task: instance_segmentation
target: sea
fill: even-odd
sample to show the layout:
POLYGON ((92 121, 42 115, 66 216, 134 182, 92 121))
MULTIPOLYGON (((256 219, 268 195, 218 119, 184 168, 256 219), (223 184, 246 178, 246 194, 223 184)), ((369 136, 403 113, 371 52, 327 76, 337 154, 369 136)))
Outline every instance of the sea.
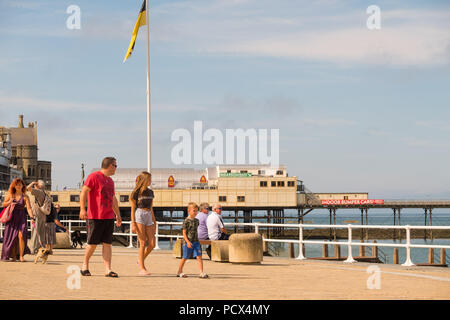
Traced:
MULTIPOLYGON (((393 211, 385 209, 369 209, 367 225, 394 225, 394 218, 393 211)), ((410 209, 404 208, 401 213, 400 225, 421 226, 425 225, 425 217, 424 210, 418 209, 410 209)), ((361 214, 360 210, 350 209, 338 209, 336 212, 336 224, 346 225, 349 224, 361 225, 361 214)), ((330 222, 329 211, 325 209, 316 209, 303 217, 304 224, 319 224, 328 225, 330 222)), ((450 209, 434 209, 432 215, 432 226, 450 226, 450 209)), ((283 257, 289 257, 289 247, 287 243, 276 243, 272 242, 269 246, 269 253, 274 256, 283 257)), ((411 260, 415 263, 428 263, 428 248, 411 248, 411 260)), ((450 239, 411 239, 412 244, 429 245, 445 245, 450 246, 450 239)), ((322 257, 322 244, 305 244, 305 257, 322 257)), ((393 263, 393 254, 394 248, 390 247, 379 247, 379 255, 381 260, 385 263, 393 263)), ((285 210, 285 216, 284 223, 298 223, 298 215, 297 210, 285 210)), ((263 211, 253 211, 253 222, 267 223, 267 219, 260 217, 267 216, 267 212, 263 211)), ((223 211, 224 223, 230 222, 234 222, 234 212, 223 211)), ((406 258, 406 248, 399 248, 399 264, 404 263, 406 258)), ((159 245, 161 249, 172 249, 172 244, 160 238, 159 245)), ((378 243, 392 243, 405 244, 405 239, 399 240, 377 240, 378 243)), ((440 259, 440 249, 434 249, 435 263, 439 263, 440 259)), ((348 251, 347 245, 341 245, 341 256, 347 256, 348 251)), ((355 245, 352 250, 352 256, 359 256, 359 248, 355 245)), ((446 249, 446 263, 450 265, 450 249, 446 249)), ((298 254, 298 246, 294 244, 294 251, 296 257, 298 254)), ((173 215, 178 221, 182 221, 184 217, 173 215)), ((331 256, 334 251, 330 244, 329 251, 331 256)), ((430 220, 428 214, 426 224, 430 226, 430 220)), ((244 222, 243 217, 239 216, 238 222, 244 222)), ((369 255, 371 251, 370 248, 365 250, 369 255)), ((359 242, 359 239, 353 239, 359 242)), ((345 242, 348 240, 339 240, 345 242)), ((241 211, 238 215, 242 215, 241 211)), ((364 225, 366 222, 364 217, 364 225)), ((169 227, 161 227, 166 229, 169 227)))

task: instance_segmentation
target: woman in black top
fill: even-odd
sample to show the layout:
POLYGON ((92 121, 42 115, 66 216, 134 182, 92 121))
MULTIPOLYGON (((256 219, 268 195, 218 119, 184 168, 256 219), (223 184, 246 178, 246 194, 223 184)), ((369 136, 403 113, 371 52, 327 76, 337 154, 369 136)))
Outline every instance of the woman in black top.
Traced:
POLYGON ((130 196, 131 210, 131 227, 133 233, 137 233, 139 242, 139 247, 138 262, 140 269, 139 274, 145 276, 150 274, 146 269, 144 263, 145 259, 151 252, 155 246, 155 241, 156 221, 153 210, 153 203, 154 193, 149 187, 151 183, 151 174, 147 172, 142 172, 136 179, 136 186, 130 196), (145 245, 147 241, 149 245, 145 245))

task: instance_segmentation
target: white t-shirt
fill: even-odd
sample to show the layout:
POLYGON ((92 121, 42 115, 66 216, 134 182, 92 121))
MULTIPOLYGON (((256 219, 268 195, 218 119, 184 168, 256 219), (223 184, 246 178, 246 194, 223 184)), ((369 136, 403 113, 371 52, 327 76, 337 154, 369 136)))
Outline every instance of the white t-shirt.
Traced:
POLYGON ((225 227, 224 226, 221 218, 217 213, 213 211, 208 217, 206 221, 208 232, 208 236, 210 240, 217 240, 219 239, 222 232, 221 229, 225 227))

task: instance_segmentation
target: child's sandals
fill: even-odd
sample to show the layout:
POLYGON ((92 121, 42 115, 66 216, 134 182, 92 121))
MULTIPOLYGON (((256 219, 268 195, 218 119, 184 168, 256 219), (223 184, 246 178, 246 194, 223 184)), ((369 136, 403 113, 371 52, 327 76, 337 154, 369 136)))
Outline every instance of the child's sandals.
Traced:
POLYGON ((204 272, 200 274, 199 278, 206 279, 210 277, 205 273, 204 272))
POLYGON ((179 273, 181 274, 177 274, 177 277, 184 278, 188 278, 186 277, 188 276, 183 273, 179 273))

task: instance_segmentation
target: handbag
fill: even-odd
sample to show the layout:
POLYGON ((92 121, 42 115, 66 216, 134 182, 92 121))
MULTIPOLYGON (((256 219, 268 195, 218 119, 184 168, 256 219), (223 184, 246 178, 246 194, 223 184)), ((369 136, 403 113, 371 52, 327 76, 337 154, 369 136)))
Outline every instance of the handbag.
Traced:
POLYGON ((40 208, 41 212, 45 214, 45 215, 49 215, 51 212, 52 200, 46 193, 45 195, 44 202, 42 206, 40 208))
POLYGON ((14 210, 15 204, 15 202, 12 202, 10 205, 3 209, 1 213, 0 222, 4 224, 10 221, 12 217, 12 214, 14 210))

